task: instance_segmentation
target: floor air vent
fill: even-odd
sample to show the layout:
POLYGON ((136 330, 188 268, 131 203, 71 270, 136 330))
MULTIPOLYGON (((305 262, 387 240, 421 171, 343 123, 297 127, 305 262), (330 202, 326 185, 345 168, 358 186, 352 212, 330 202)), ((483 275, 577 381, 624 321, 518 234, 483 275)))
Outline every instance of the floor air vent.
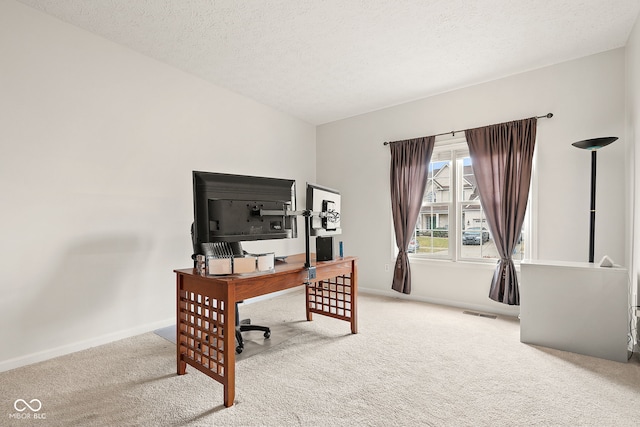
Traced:
POLYGON ((496 315, 488 314, 481 313, 472 311, 463 311, 463 314, 466 314, 481 317, 493 319, 496 319, 497 317, 496 315))

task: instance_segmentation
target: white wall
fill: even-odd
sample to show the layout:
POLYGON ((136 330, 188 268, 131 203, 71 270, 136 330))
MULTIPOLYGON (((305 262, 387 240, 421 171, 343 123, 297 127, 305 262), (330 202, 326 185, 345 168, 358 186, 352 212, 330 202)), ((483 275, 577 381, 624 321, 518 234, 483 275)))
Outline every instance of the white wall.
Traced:
MULTIPOLYGON (((640 17, 639 17, 629 38, 626 48, 626 74, 627 94, 626 137, 631 144, 628 153, 629 162, 633 165, 633 184, 632 192, 631 215, 633 219, 633 244, 632 255, 633 261, 632 276, 632 299, 633 305, 640 305, 640 299, 638 289, 640 278, 640 175, 636 165, 640 165, 640 151, 637 147, 640 130, 640 17)), ((636 333, 636 344, 638 342, 636 333)))
MULTIPOLYGON (((315 179, 315 127, 100 38, 17 3, 0 1, 0 233, 0 295, 0 371, 174 323, 175 283, 173 269, 191 266, 189 229, 192 218, 191 170, 201 170, 292 178, 303 184, 315 179)), ((304 251, 303 237, 296 240, 254 243, 249 250, 275 250, 279 255, 304 251)), ((298 200, 304 202, 304 185, 298 185, 298 200)))
MULTIPOLYGON (((619 136, 620 140, 599 152, 598 160, 596 244, 595 259, 607 254, 620 264, 628 264, 628 229, 626 212, 628 167, 625 157, 628 142, 624 135, 625 53, 623 48, 482 84, 320 126, 317 133, 317 174, 319 182, 342 191, 342 222, 346 253, 360 256, 360 289, 399 296, 390 289, 393 274, 384 268, 394 263, 389 188, 389 149, 383 142, 487 125, 553 112, 554 118, 539 120, 536 153, 534 223, 535 258, 540 259, 575 261, 588 261, 590 167, 590 153, 571 146, 573 141, 602 136, 619 136)), ((487 297, 494 265, 412 260, 412 298, 507 314, 516 314, 519 309, 494 302, 487 297)))

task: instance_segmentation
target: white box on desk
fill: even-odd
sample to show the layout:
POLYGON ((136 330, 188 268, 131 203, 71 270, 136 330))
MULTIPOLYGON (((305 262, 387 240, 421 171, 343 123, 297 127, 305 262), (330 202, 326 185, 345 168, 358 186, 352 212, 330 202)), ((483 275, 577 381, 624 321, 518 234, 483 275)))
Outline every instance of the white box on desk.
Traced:
POLYGON ((262 254, 256 255, 257 259, 257 271, 270 271, 274 269, 275 257, 275 253, 266 253, 262 254))

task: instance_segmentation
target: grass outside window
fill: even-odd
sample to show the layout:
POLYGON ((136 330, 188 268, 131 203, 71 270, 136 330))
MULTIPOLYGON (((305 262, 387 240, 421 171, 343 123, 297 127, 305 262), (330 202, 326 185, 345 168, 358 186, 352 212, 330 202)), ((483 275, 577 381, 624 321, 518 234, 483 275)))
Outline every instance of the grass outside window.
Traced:
POLYGON ((441 252, 448 252, 449 244, 448 238, 444 237, 418 236, 416 238, 419 244, 419 249, 415 252, 420 253, 431 254, 441 252))

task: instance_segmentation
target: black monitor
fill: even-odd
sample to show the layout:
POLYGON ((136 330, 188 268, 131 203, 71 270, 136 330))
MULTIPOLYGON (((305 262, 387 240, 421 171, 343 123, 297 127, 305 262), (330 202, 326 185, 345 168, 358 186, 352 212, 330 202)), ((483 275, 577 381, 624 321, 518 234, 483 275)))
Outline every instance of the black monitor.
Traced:
POLYGON ((295 180, 194 171, 193 180, 194 223, 193 230, 194 245, 216 242, 236 242, 272 239, 297 238, 296 216, 284 215, 288 211, 296 211, 296 193, 295 180))
POLYGON ((311 216, 310 235, 315 236, 331 236, 341 234, 340 221, 340 205, 341 197, 338 190, 333 189, 315 184, 307 184, 306 205, 307 210, 315 214, 311 216))

